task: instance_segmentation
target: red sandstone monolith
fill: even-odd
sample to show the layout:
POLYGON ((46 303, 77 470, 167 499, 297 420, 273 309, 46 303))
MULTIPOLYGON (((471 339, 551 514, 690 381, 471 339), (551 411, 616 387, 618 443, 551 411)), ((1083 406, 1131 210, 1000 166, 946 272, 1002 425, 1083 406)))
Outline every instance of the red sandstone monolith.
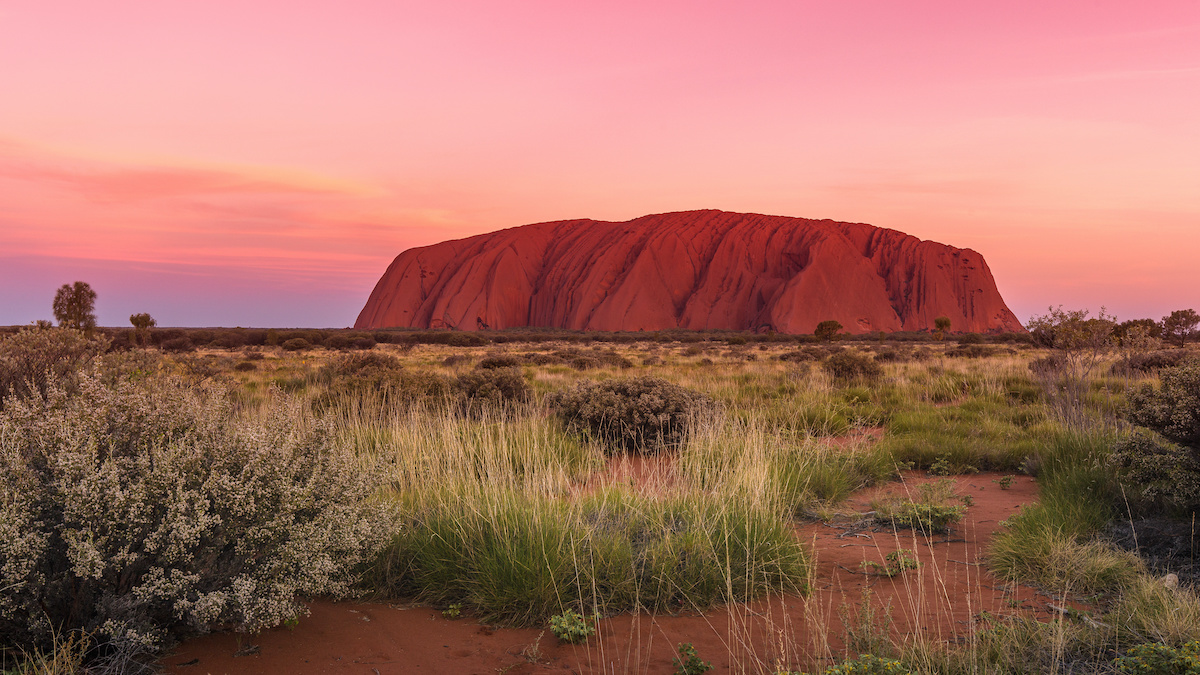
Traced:
POLYGON ((533 224, 408 250, 398 256, 378 282, 355 324, 356 328, 409 327, 415 328, 498 329, 525 326, 608 331, 682 329, 771 330, 786 333, 811 333, 820 321, 834 319, 852 333, 932 330, 936 316, 950 317, 953 331, 990 332, 1024 330, 1001 297, 981 254, 865 224, 713 211, 709 210, 650 215, 626 222, 579 220, 533 224))

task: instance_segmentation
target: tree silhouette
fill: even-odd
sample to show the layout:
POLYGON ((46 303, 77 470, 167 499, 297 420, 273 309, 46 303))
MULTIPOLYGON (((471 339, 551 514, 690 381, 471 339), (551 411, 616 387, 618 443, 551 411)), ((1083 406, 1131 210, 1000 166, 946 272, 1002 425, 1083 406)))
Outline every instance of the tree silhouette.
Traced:
POLYGON ((138 340, 144 348, 148 345, 151 328, 157 325, 155 320, 147 313, 132 314, 129 319, 134 328, 138 340))
POLYGON ((951 319, 946 316, 940 316, 935 318, 934 322, 936 331, 934 336, 938 340, 942 340, 951 327, 951 319))
POLYGON ((818 339, 825 341, 831 341, 843 327, 840 323, 835 320, 827 320, 819 323, 816 327, 814 334, 818 339))
POLYGON ((1170 315, 1163 318, 1162 323, 1162 329, 1163 337, 1170 340, 1177 340, 1180 347, 1184 346, 1187 340, 1196 336, 1198 332, 1196 328, 1200 321, 1200 315, 1193 309, 1174 310, 1170 315))
POLYGON ((65 284, 59 288, 53 302, 53 312, 61 327, 79 329, 89 333, 96 327, 96 318, 94 312, 94 306, 97 295, 87 282, 77 281, 71 285, 65 284))

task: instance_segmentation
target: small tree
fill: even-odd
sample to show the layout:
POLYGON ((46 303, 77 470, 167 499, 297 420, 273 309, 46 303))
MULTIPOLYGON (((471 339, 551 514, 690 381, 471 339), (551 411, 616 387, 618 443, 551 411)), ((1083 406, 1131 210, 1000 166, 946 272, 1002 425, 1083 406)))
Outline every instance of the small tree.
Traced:
POLYGON ((816 327, 814 333, 815 337, 823 341, 832 341, 836 335, 843 327, 840 323, 835 320, 827 320, 819 323, 816 327))
POLYGON ((1114 347, 1113 329, 1116 324, 1115 318, 1102 307, 1095 318, 1089 318, 1089 310, 1064 311, 1061 306, 1057 308, 1050 307, 1047 315, 1031 317, 1027 327, 1038 345, 1053 349, 1061 355, 1068 376, 1081 381, 1087 377, 1103 355, 1114 347))
POLYGON ((1149 318, 1125 320, 1113 327, 1113 336, 1123 348, 1127 340, 1132 335, 1138 338, 1149 338, 1158 339, 1162 337, 1162 327, 1160 323, 1149 318))
POLYGON ((77 281, 70 285, 65 284, 59 288, 53 302, 53 312, 61 327, 79 329, 89 333, 96 327, 96 318, 94 312, 94 306, 97 295, 87 282, 77 281))
POLYGON ((156 321, 147 313, 132 314, 129 319, 135 330, 136 337, 143 347, 148 346, 151 328, 157 325, 156 321))
POLYGON ((946 316, 940 316, 934 319, 935 328, 934 339, 940 340, 944 339, 945 335, 950 329, 952 324, 950 318, 946 316))
POLYGON ((1193 339, 1198 334, 1197 327, 1200 322, 1200 315, 1193 308, 1174 311, 1162 319, 1162 333, 1164 338, 1173 341, 1177 340, 1179 346, 1183 347, 1188 339, 1193 339))
POLYGON ((1043 384, 1063 415, 1070 421, 1082 421, 1083 403, 1088 387, 1087 378, 1105 354, 1113 348, 1115 341, 1112 334, 1116 318, 1107 314, 1103 306, 1095 318, 1090 318, 1087 309, 1064 311, 1061 306, 1057 308, 1050 307, 1047 315, 1032 317, 1026 326, 1037 344, 1054 350, 1050 356, 1030 364, 1031 369, 1043 379, 1043 384))

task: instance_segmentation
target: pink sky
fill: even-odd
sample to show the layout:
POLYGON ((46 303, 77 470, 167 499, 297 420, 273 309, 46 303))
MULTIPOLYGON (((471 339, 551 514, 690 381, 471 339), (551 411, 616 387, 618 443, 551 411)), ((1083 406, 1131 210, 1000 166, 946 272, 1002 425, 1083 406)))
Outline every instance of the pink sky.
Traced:
POLYGON ((1053 304, 1152 319, 1200 302, 1200 2, 1052 2, 384 2, 74 2, 0 1, 0 326, 48 318, 55 288, 80 278, 93 284, 101 325, 126 325, 129 313, 148 311, 163 325, 350 326, 388 262, 405 248, 531 222, 575 218, 623 220, 650 213, 706 208, 866 222, 983 253, 1010 308, 1023 320, 1053 304))

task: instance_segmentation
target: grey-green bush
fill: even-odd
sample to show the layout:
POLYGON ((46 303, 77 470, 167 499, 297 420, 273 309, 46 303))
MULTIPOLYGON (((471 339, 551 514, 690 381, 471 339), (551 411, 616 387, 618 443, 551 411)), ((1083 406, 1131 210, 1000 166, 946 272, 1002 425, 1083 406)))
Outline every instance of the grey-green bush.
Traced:
POLYGON ((883 369, 870 355, 851 350, 843 350, 831 356, 822 364, 826 371, 836 379, 844 381, 873 381, 882 377, 883 369))
POLYGON ((530 399, 531 389, 525 380, 520 369, 512 367, 500 367, 462 373, 454 379, 453 387, 461 409, 468 413, 479 413, 486 408, 500 407, 509 404, 522 403, 530 399))
POLYGON ((597 383, 585 381, 568 390, 551 393, 546 402, 570 428, 587 433, 604 440, 619 450, 642 453, 655 452, 664 447, 679 445, 694 413, 712 406, 711 400, 702 394, 659 378, 641 377, 609 380, 597 383))
POLYGON ((314 373, 316 382, 325 386, 325 391, 316 398, 315 405, 320 408, 326 408, 348 399, 375 400, 386 406, 408 406, 418 402, 434 407, 446 405, 452 394, 452 384, 450 379, 440 374, 406 369, 398 358, 382 352, 369 351, 342 355, 331 359, 314 373))
POLYGON ((106 351, 108 343, 104 338, 90 339, 80 330, 64 328, 32 327, 23 329, 14 335, 0 339, 0 408, 4 407, 4 399, 10 396, 22 398, 36 394, 44 396, 49 382, 68 389, 73 388, 77 373, 81 368, 106 351))
POLYGON ((353 566, 380 548, 392 521, 387 507, 371 502, 374 480, 349 453, 337 449, 331 430, 309 418, 295 401, 281 395, 254 419, 238 415, 223 392, 160 378, 103 380, 84 373, 74 394, 51 383, 44 398, 11 399, 0 415, 0 593, 0 633, 6 645, 27 650, 46 648, 56 636, 79 628, 107 643, 154 650, 183 634, 225 627, 254 632, 302 613, 296 594, 340 594, 351 588, 353 566))
POLYGON ((1129 419, 1136 424, 1153 429, 1169 439, 1181 444, 1200 449, 1200 359, 1192 359, 1177 367, 1164 369, 1159 373, 1163 385, 1157 390, 1148 385, 1129 394, 1129 419))
POLYGON ((1150 432, 1137 431, 1115 444, 1112 461, 1116 468, 1120 484, 1125 488, 1123 496, 1133 507, 1151 512, 1166 512, 1185 513, 1200 509, 1200 461, 1194 452, 1169 442, 1150 432))

